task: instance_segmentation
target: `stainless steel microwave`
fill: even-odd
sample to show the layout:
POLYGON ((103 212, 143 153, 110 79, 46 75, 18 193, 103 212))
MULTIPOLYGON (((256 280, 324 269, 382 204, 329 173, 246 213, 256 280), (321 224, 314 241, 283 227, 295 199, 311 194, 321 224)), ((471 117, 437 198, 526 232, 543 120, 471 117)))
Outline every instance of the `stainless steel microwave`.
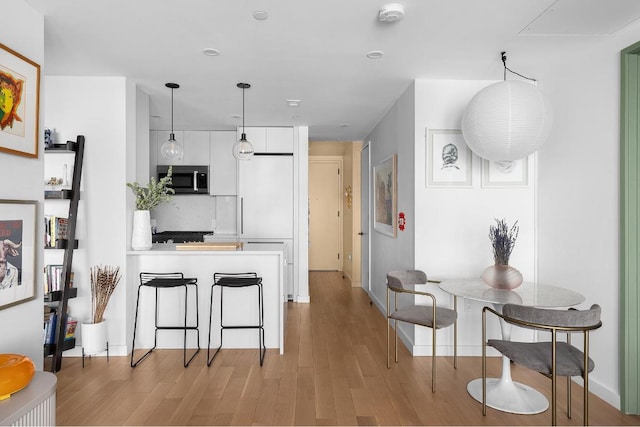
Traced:
MULTIPOLYGON (((173 165, 172 168, 172 183, 171 188, 173 188, 176 194, 208 194, 208 178, 209 166, 203 166, 173 165)), ((158 180, 166 177, 170 166, 160 164, 157 168, 157 176, 158 180)))

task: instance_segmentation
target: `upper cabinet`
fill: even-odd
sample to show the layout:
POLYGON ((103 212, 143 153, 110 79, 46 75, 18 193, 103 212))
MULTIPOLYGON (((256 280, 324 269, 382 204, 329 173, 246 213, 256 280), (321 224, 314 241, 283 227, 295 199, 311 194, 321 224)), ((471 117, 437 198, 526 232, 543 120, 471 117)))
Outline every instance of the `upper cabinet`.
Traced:
POLYGON ((237 162, 233 154, 233 146, 236 140, 236 132, 232 131, 210 131, 209 168, 209 188, 210 194, 217 196, 222 195, 229 196, 227 195, 235 196, 237 193, 236 176, 237 172, 237 162))
POLYGON ((169 139, 171 131, 150 131, 150 138, 151 165, 152 170, 155 174, 155 166, 160 165, 196 165, 207 166, 209 163, 209 131, 174 131, 176 141, 183 146, 184 152, 183 158, 179 160, 171 160, 163 158, 161 152, 162 145, 169 139), (156 162, 154 165, 154 156, 156 162))
POLYGON ((183 165, 191 165, 208 166, 209 164, 210 150, 210 131, 184 131, 184 148, 183 165))
MULTIPOLYGON (((248 141, 253 145, 255 153, 293 153, 294 137, 293 127, 245 127, 245 133, 248 141)), ((243 129, 240 126, 237 130, 237 138, 240 138, 243 129)))

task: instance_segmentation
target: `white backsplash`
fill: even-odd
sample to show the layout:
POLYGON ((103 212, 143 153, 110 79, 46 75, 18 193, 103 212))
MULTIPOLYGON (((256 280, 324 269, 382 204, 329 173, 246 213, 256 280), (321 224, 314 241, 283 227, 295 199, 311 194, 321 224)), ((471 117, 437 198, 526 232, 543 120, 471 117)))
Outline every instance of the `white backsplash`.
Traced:
POLYGON ((156 220, 157 231, 213 231, 217 233, 236 234, 236 196, 174 195, 170 202, 161 204, 151 212, 151 218, 156 220))

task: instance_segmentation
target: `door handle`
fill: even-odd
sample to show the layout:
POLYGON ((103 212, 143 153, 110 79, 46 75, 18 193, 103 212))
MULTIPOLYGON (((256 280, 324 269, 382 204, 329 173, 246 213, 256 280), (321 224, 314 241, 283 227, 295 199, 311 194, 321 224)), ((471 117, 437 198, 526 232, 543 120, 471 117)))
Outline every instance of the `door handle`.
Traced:
POLYGON ((198 190, 197 182, 198 176, 197 177, 198 173, 199 172, 195 171, 193 173, 193 188, 194 192, 197 192, 198 190))
POLYGON ((240 223, 241 227, 240 226, 241 230, 241 234, 240 232, 241 236, 243 233, 243 198, 241 198, 241 206, 240 213, 241 219, 240 223))
POLYGON ((359 231, 358 235, 362 236, 366 234, 364 232, 360 232, 359 231))

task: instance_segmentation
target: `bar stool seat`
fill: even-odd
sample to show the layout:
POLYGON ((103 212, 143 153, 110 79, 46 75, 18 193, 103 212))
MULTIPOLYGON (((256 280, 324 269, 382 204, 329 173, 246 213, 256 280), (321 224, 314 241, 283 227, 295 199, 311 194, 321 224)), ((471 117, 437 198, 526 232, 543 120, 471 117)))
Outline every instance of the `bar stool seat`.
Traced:
POLYGON ((259 340, 259 352, 260 366, 262 366, 266 350, 266 346, 264 336, 264 321, 263 298, 262 278, 257 276, 257 273, 250 272, 248 273, 215 273, 211 291, 209 325, 209 329, 207 355, 207 366, 210 366, 216 356, 222 347, 223 332, 227 329, 257 329, 259 340), (225 289, 234 288, 245 288, 254 286, 257 288, 258 308, 258 315, 259 319, 257 324, 231 325, 226 325, 223 319, 224 306, 224 302, 223 298, 225 289), (220 345, 210 357, 211 347, 211 337, 214 290, 215 286, 220 287, 220 345))
POLYGON ((130 365, 133 369, 152 352, 156 349, 157 345, 158 330, 184 330, 183 355, 183 361, 184 367, 187 367, 200 350, 199 331, 198 318, 199 320, 198 305, 198 291, 196 278, 185 278, 183 273, 152 273, 144 272, 140 274, 140 284, 138 288, 134 326, 133 339, 130 365), (135 341, 137 329, 138 311, 140 299, 140 292, 143 287, 150 288, 155 290, 155 323, 154 344, 152 348, 134 362, 135 345, 135 341), (158 293, 160 289, 179 288, 184 288, 184 321, 182 325, 159 325, 158 293), (189 287, 193 287, 195 294, 195 304, 196 318, 195 325, 188 325, 187 321, 188 313, 188 291, 189 287), (197 340, 197 349, 187 361, 187 331, 195 331, 197 340))

